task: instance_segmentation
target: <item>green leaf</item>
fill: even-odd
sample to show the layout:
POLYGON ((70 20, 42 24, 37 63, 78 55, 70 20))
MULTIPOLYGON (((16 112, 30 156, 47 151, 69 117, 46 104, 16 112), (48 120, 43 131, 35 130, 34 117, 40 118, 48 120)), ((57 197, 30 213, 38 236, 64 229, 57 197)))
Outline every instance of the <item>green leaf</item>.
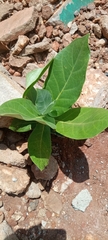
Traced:
POLYGON ((31 130, 35 128, 36 124, 36 122, 34 121, 27 121, 19 119, 13 119, 13 120, 9 128, 10 129, 13 131, 22 132, 26 132, 31 130))
POLYGON ((36 120, 39 118, 38 115, 37 111, 35 107, 31 101, 27 99, 19 98, 17 99, 13 99, 8 101, 4 103, 0 106, 0 116, 8 116, 20 119, 23 119, 27 121, 36 120))
POLYGON ((84 139, 93 137, 101 132, 108 127, 108 110, 100 108, 73 108, 75 109, 71 109, 64 114, 57 118, 56 131, 61 134, 67 137, 75 139, 84 139))
POLYGON ((53 129, 57 128, 56 127, 55 123, 55 119, 52 117, 48 115, 44 115, 46 116, 43 116, 43 120, 46 124, 47 125, 53 129))
POLYGON ((58 116, 60 115, 69 109, 76 101, 80 95, 85 79, 86 71, 90 53, 88 45, 88 39, 89 35, 86 35, 85 37, 79 38, 75 40, 65 48, 57 54, 53 61, 52 65, 50 67, 48 76, 46 80, 44 88, 48 90, 51 94, 53 99, 55 102, 55 104, 53 108, 52 116, 58 116))
POLYGON ((0 106, 0 116, 8 116, 13 117, 18 119, 22 119, 26 121, 36 121, 43 124, 47 125, 54 129, 55 129, 55 122, 53 118, 49 116, 39 116, 35 106, 31 101, 27 99, 20 98, 18 99, 13 99, 8 101, 4 103, 0 106))
POLYGON ((26 95, 25 98, 31 100, 34 105, 35 105, 36 101, 37 93, 35 88, 34 87, 30 87, 32 88, 29 88, 27 92, 26 91, 26 95))
POLYGON ((38 81, 44 73, 52 63, 53 59, 45 66, 46 67, 35 69, 37 70, 33 70, 27 74, 26 79, 26 89, 23 95, 24 99, 25 98, 29 89, 29 88, 33 87, 36 83, 37 81, 38 83, 38 81))
POLYGON ((36 127, 31 134, 28 140, 28 149, 30 156, 30 157, 36 166, 41 170, 43 170, 48 164, 51 153, 51 145, 50 128, 48 126, 42 125, 38 123, 36 126, 36 127))
POLYGON ((37 89, 37 96, 35 104, 38 111, 42 115, 49 113, 51 111, 52 107, 54 104, 53 100, 52 102, 52 97, 49 91, 45 89, 37 89))

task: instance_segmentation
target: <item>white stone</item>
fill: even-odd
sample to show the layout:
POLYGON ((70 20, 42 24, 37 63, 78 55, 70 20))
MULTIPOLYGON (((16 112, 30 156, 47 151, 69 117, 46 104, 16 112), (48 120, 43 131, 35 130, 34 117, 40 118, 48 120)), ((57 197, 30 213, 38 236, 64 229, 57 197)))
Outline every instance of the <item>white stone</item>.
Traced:
POLYGON ((92 196, 91 195, 87 189, 85 189, 81 191, 80 192, 72 201, 72 206, 75 210, 79 210, 80 211, 85 212, 86 209, 89 205, 92 200, 92 196))
POLYGON ((39 198, 41 196, 41 192, 37 183, 33 182, 32 182, 28 188, 27 193, 26 191, 26 195, 30 198, 39 198))

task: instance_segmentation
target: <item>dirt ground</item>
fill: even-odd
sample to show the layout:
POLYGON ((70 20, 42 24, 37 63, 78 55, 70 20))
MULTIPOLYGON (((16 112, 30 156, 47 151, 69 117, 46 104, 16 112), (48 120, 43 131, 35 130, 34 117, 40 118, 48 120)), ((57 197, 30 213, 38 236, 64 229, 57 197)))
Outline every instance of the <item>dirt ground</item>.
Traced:
MULTIPOLYGON (((27 207, 29 203, 26 195, 16 196, 10 196, 6 194, 2 197, 3 204, 5 209, 5 219, 13 229, 17 236, 19 240, 54 240, 52 239, 61 240, 107 240, 108 238, 108 168, 108 130, 91 139, 84 141, 77 141, 58 136, 52 136, 53 156, 57 159, 59 166, 58 172, 55 178, 51 182, 47 182, 46 188, 43 192, 41 198, 37 200, 38 202, 36 210, 32 211, 27 214, 27 207), (89 205, 84 212, 76 210, 72 207, 72 201, 79 192, 87 188, 93 198, 89 205), (50 210, 46 209, 43 202, 47 194, 51 193, 52 189, 57 192, 60 197, 62 201, 62 208, 61 213, 57 214, 50 210), (20 205, 20 213, 22 214, 22 218, 16 222, 11 217, 14 212, 18 211, 20 205), (67 180, 71 179, 70 183, 68 187, 64 192, 60 192, 60 186, 67 180)), ((54 203, 56 208, 58 203, 57 203, 56 198, 54 203)))

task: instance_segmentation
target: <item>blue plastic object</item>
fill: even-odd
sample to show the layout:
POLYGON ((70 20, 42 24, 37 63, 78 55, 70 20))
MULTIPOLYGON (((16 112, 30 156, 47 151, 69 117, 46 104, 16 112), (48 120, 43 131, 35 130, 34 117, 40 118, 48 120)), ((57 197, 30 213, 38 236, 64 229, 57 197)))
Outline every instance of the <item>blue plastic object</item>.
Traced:
POLYGON ((60 20, 66 24, 74 19, 74 12, 80 10, 80 9, 82 6, 86 6, 90 3, 95 1, 93 0, 75 0, 71 1, 73 0, 68 0, 66 5, 64 7, 62 11, 59 16, 60 20))

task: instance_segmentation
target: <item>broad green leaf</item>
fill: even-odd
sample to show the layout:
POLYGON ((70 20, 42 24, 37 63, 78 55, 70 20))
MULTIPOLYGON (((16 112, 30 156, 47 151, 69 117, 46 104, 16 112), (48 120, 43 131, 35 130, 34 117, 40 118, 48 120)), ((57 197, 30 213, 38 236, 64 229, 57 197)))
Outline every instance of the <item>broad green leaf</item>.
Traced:
POLYGON ((27 99, 19 98, 17 99, 13 99, 8 101, 4 103, 0 106, 0 116, 8 116, 16 118, 21 119, 28 121, 37 120, 39 118, 37 112, 36 108, 35 107, 31 101, 27 99))
POLYGON ((53 109, 52 116, 58 116, 60 115, 69 109, 76 101, 80 95, 85 79, 86 71, 89 58, 90 50, 89 52, 88 39, 89 35, 86 35, 85 37, 79 38, 75 40, 65 48, 57 54, 53 61, 52 65, 50 67, 48 76, 46 80, 44 88, 48 90, 51 94, 53 99, 55 102, 53 109))
POLYGON ((52 63, 53 59, 49 62, 48 63, 45 67, 36 69, 37 70, 33 70, 27 74, 26 79, 26 89, 23 95, 24 99, 26 96, 29 88, 33 87, 36 83, 37 81, 38 83, 38 81, 44 73, 49 67, 52 63))
POLYGON ((46 114, 51 111, 52 107, 54 104, 53 100, 52 102, 52 97, 49 91, 45 89, 37 89, 37 94, 36 103, 35 101, 36 108, 40 114, 44 115, 45 114, 46 114))
POLYGON ((75 109, 71 109, 64 114, 57 118, 58 121, 56 125, 56 131, 61 134, 67 137, 75 139, 84 139, 93 137, 101 132, 108 127, 108 110, 100 108, 73 108, 75 109))
POLYGON ((31 130, 35 128, 36 124, 36 122, 34 121, 27 121, 19 119, 13 119, 13 120, 9 128, 10 129, 13 131, 22 132, 26 132, 31 130))
POLYGON ((37 93, 35 88, 33 87, 31 87, 31 89, 30 87, 26 93, 26 96, 24 98, 31 100, 34 105, 35 105, 36 101, 37 93))
POLYGON ((28 149, 30 156, 30 157, 36 166, 41 170, 43 170, 48 164, 51 153, 51 145, 50 128, 48 126, 42 125, 38 123, 36 126, 36 127, 31 134, 28 140, 28 149))
POLYGON ((20 98, 18 99, 13 99, 8 101, 4 103, 0 106, 0 116, 8 116, 19 119, 22 119, 26 121, 36 121, 43 124, 50 126, 51 128, 55 128, 55 122, 53 118, 49 116, 39 116, 35 106, 31 101, 27 99, 20 98))

